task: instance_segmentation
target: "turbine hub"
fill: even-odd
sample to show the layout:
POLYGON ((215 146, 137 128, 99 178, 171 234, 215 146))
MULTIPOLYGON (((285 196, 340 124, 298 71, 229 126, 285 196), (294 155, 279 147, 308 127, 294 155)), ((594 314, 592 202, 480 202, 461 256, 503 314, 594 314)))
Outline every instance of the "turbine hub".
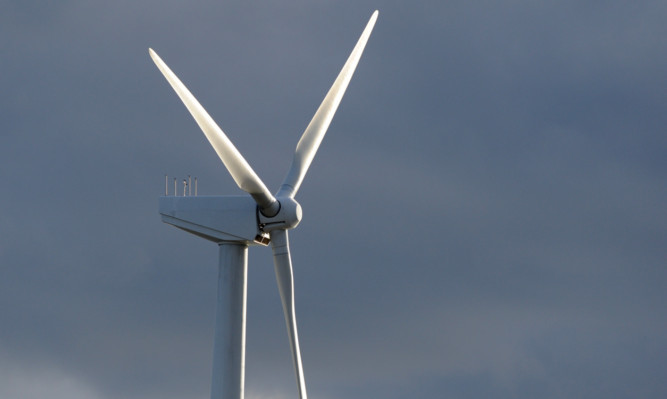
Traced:
POLYGON ((278 212, 275 216, 269 217, 265 216, 258 208, 257 215, 258 213, 259 228, 266 233, 276 229, 292 229, 298 225, 302 217, 302 209, 299 203, 291 197, 278 197, 277 200, 280 205, 278 212))

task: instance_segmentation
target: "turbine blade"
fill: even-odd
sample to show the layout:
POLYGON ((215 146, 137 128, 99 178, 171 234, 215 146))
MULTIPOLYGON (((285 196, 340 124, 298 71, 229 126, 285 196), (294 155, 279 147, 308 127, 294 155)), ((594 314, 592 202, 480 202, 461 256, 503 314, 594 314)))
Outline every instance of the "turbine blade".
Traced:
POLYGON ((272 230, 270 234, 274 258, 275 271, 283 308, 292 354, 300 399, 307 399, 305 382, 300 352, 295 312, 293 272, 289 248, 288 232, 285 230, 272 230))
POLYGON ((353 50, 335 81, 307 127, 297 145, 292 164, 288 173, 277 195, 278 197, 285 196, 293 198, 296 194, 319 147, 322 140, 337 109, 358 63, 378 16, 377 9, 372 15, 353 50))
POLYGON ((239 187, 244 191, 251 194, 262 210, 277 212, 279 206, 276 200, 261 180, 233 144, 188 89, 153 50, 149 48, 149 53, 154 62, 180 98, 206 136, 208 140, 239 187))

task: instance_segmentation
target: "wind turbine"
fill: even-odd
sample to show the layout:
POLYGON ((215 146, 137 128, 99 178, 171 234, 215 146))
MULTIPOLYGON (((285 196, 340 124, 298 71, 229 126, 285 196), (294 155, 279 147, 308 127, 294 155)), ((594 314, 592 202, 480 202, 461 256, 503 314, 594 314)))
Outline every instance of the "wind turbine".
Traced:
POLYGON ((242 399, 244 394, 247 265, 247 250, 250 245, 272 245, 276 278, 282 302, 300 399, 307 398, 296 323, 294 295, 293 272, 287 231, 299 225, 302 214, 301 205, 294 199, 349 83, 379 14, 377 9, 372 15, 347 61, 297 144, 292 164, 282 185, 274 197, 228 138, 185 86, 153 50, 149 49, 150 56, 194 118, 238 186, 251 196, 164 196, 159 198, 159 211, 164 222, 219 244, 219 269, 211 392, 211 399, 242 399))

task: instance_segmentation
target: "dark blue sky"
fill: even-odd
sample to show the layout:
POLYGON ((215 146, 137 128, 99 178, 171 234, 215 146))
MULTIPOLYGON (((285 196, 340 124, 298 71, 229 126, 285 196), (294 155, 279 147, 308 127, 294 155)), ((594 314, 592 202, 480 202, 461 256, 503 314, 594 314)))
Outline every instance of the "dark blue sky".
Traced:
MULTIPOLYGON (((163 191, 164 176, 198 176, 201 194, 241 194, 205 138, 150 59, 147 49, 153 47, 213 116, 265 183, 275 191, 288 169, 298 139, 345 60, 374 9, 381 10, 378 21, 346 95, 298 194, 305 216, 291 236, 302 354, 311 398, 664 398, 667 394, 667 208, 666 72, 667 3, 658 1, 452 1, 186 2, 9 1, 0 12, 0 181, 4 185, 0 221, 0 398, 180 399, 209 397, 218 247, 160 222, 156 200, 163 191)), ((250 248, 246 398, 295 398, 297 394, 270 252, 267 248, 250 248)))

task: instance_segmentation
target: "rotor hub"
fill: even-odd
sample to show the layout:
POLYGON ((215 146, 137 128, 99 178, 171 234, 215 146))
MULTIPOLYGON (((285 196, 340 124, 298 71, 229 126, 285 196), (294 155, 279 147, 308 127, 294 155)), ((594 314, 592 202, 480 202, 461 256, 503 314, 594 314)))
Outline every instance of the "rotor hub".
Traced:
POLYGON ((276 229, 291 229, 297 226, 301 220, 302 216, 302 209, 299 203, 291 197, 278 197, 277 200, 280 205, 280 208, 275 216, 269 217, 265 216, 259 209, 257 211, 259 228, 266 233, 276 229))

